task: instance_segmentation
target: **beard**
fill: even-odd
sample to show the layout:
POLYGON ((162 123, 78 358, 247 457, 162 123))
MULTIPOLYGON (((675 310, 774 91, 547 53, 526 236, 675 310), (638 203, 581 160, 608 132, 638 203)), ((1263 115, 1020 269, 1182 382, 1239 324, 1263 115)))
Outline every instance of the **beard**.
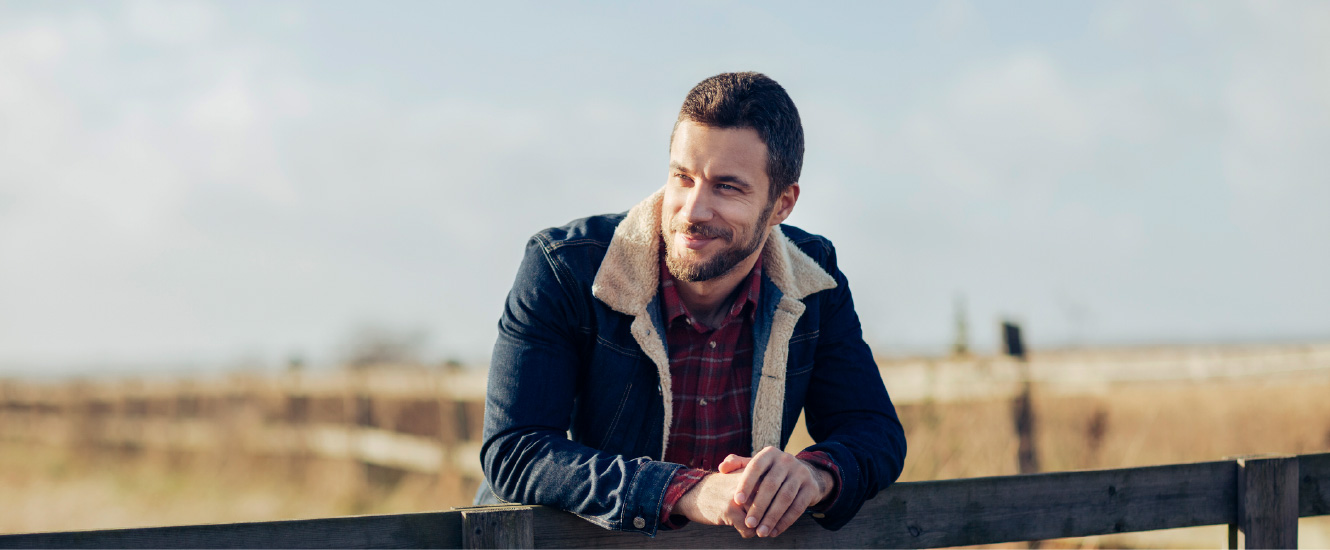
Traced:
POLYGON ((743 243, 734 243, 734 231, 726 228, 700 224, 692 224, 676 219, 670 225, 670 232, 664 240, 666 247, 666 265, 674 279, 686 282, 703 282, 724 276, 734 269, 737 265, 756 251, 763 241, 764 233, 758 229, 765 226, 774 208, 774 200, 761 214, 758 220, 751 228, 751 234, 743 243), (709 260, 705 261, 686 259, 675 254, 673 235, 680 233, 697 238, 721 238, 729 245, 709 260))

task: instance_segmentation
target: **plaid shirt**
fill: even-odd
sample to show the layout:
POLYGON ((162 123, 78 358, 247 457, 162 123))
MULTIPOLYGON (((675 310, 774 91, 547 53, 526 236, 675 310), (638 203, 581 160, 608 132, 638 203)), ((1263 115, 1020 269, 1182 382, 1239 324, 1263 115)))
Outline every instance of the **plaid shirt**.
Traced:
MULTIPOLYGON (((673 421, 665 461, 687 466, 677 472, 667 490, 662 503, 661 524, 673 528, 682 527, 688 520, 670 514, 678 500, 729 455, 749 456, 751 452, 751 433, 750 406, 753 357, 752 328, 761 288, 761 258, 738 288, 738 295, 717 328, 708 328, 692 317, 680 299, 675 281, 662 258, 660 268, 661 290, 672 381, 673 421)), ((816 508, 828 508, 840 494, 839 470, 829 456, 821 452, 804 452, 796 456, 831 472, 836 481, 832 497, 816 508)))

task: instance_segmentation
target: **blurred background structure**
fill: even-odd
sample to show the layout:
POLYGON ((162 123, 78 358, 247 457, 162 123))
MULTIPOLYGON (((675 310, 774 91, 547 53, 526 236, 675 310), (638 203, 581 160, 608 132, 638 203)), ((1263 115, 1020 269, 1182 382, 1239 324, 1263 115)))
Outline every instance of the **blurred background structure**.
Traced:
MULTIPOLYGON (((808 138, 801 199, 790 223, 831 238, 911 441, 906 479, 997 475, 1018 471, 1010 404, 1023 383, 1019 365, 1003 357, 999 319, 1016 318, 1024 329, 1040 469, 1113 467, 1209 459, 1252 452, 1303 452, 1330 449, 1330 284, 1330 5, 1324 2, 982 3, 681 3, 625 6, 611 3, 39 2, 0 0, 0 488, 0 532, 265 519, 441 508, 470 502, 484 372, 497 318, 527 237, 540 229, 594 213, 623 211, 664 183, 668 134, 684 93, 701 78, 729 70, 759 70, 782 82, 799 106, 808 138)), ((1140 544, 1189 545, 1187 535, 1140 544)))

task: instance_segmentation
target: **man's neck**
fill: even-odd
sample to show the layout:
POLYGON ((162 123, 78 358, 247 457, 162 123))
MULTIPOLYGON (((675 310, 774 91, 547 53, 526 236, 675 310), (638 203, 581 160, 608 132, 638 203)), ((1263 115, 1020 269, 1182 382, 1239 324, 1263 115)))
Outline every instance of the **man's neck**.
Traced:
POLYGON ((716 327, 724 317, 735 290, 749 275, 765 247, 765 243, 767 236, 755 252, 743 260, 727 273, 711 280, 699 282, 687 282, 676 279, 675 284, 680 299, 690 314, 708 327, 716 327))

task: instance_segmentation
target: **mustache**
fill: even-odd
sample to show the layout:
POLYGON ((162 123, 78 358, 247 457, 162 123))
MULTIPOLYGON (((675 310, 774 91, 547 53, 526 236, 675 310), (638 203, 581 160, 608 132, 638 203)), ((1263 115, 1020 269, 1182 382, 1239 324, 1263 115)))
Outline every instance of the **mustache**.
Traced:
POLYGON ((728 241, 733 239, 733 231, 722 227, 718 227, 702 224, 693 224, 677 220, 671 224, 671 231, 678 233, 682 233, 689 237, 696 238, 722 238, 728 241))

